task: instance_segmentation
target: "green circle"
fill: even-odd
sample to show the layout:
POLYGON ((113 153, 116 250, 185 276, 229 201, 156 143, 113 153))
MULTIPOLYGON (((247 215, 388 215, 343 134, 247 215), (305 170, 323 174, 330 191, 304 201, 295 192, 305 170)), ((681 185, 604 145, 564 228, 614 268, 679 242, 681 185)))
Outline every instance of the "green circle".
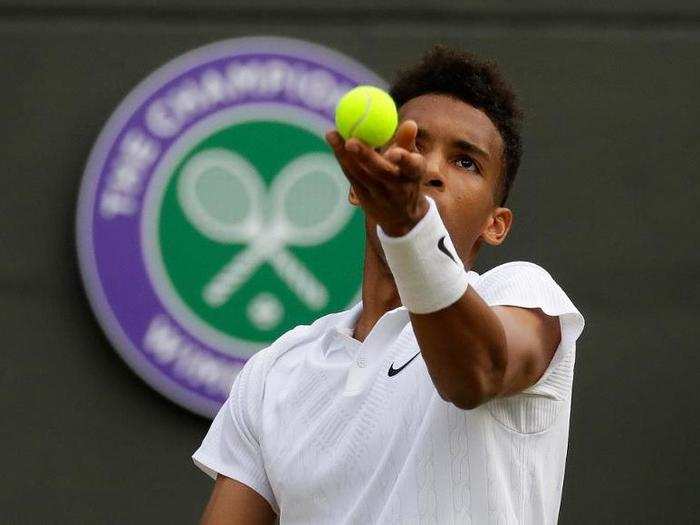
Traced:
MULTIPOLYGON (((321 310, 312 310, 296 295, 267 262, 263 262, 243 285, 220 307, 212 307, 205 302, 202 295, 204 288, 236 254, 247 248, 248 244, 232 244, 214 241, 202 234, 188 219, 179 203, 177 189, 183 166, 195 155, 209 149, 226 149, 244 157, 257 169, 269 192, 270 185, 282 168, 297 157, 309 153, 331 153, 330 149, 320 137, 306 129, 284 122, 260 120, 237 124, 218 130, 199 142, 178 161, 166 186, 158 218, 158 240, 165 272, 175 292, 196 317, 217 330, 233 337, 257 343, 268 343, 295 326, 310 323, 322 315, 346 309, 361 286, 364 250, 363 216, 359 210, 354 210, 345 226, 333 237, 323 244, 307 247, 287 245, 286 249, 328 290, 328 304, 321 310), (283 304, 283 312, 279 322, 269 329, 261 329, 249 321, 247 310, 249 302, 261 294, 271 294, 283 304)), ((238 202, 228 208, 226 200, 216 195, 236 195, 236 188, 215 173, 208 174, 202 182, 202 195, 207 195, 207 208, 216 218, 226 222, 239 219, 247 203, 238 202)), ((290 197, 304 199, 304 192, 297 190, 290 197)))

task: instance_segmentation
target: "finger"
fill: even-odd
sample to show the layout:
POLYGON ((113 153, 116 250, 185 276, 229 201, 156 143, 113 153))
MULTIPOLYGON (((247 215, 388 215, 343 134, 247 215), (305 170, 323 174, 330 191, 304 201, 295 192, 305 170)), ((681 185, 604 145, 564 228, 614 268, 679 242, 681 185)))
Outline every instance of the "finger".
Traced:
POLYGON ((409 151, 416 151, 417 149, 415 144, 415 140, 417 135, 417 125, 415 121, 410 119, 401 123, 396 133, 394 145, 409 151))
POLYGON ((349 154, 345 147, 345 141, 338 131, 334 130, 330 130, 325 135, 326 140, 332 148, 335 156, 347 178, 360 179, 364 169, 360 164, 356 158, 349 154))
POLYGON ((399 169, 387 161, 378 153, 356 138, 352 138, 347 141, 335 130, 329 130, 325 136, 327 141, 333 149, 335 156, 348 180, 356 187, 360 186, 364 191, 376 194, 382 191, 387 177, 394 176, 399 169), (382 164, 378 165, 368 161, 372 156, 382 164), (352 150, 361 150, 360 154, 352 150), (345 148, 349 143, 350 149, 345 148))
POLYGON ((337 130, 333 129, 326 132, 325 136, 326 140, 335 152, 336 151, 344 146, 344 139, 337 130))
MULTIPOLYGON (((368 191, 367 184, 368 175, 365 172, 365 168, 360 164, 356 158, 346 152, 343 146, 339 145, 334 151, 337 160, 343 172, 347 179, 356 189, 364 192, 368 191)), ((329 143, 334 142, 334 138, 330 137, 329 143)), ((342 137, 339 138, 342 142, 342 137)), ((337 146, 339 143, 335 142, 337 146)))
POLYGON ((367 185, 365 180, 356 176, 351 173, 346 173, 346 177, 350 183, 359 199, 361 204, 373 199, 376 192, 370 185, 367 185))
POLYGON ((384 157, 391 162, 397 165, 399 161, 403 155, 409 152, 403 148, 395 146, 393 146, 384 153, 384 157))
POLYGON ((425 160, 423 156, 418 153, 411 152, 401 148, 394 147, 387 152, 386 156, 399 167, 400 176, 411 180, 415 180, 419 179, 424 171, 424 164, 425 160))
POLYGON ((357 162, 357 160, 349 156, 343 156, 341 155, 339 160, 342 170, 349 182, 355 186, 358 186, 366 190, 367 190, 368 183, 371 183, 371 178, 367 176, 366 171, 362 165, 357 162))
POLYGON ((345 142, 345 150, 351 153, 369 175, 373 175, 380 180, 384 180, 388 177, 394 177, 398 175, 398 167, 374 149, 354 137, 345 142))

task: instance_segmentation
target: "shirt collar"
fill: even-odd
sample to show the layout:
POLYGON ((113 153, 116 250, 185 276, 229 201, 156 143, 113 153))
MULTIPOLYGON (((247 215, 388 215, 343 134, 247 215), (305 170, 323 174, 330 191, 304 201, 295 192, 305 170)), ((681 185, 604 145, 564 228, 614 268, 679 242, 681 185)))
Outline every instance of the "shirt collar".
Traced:
MULTIPOLYGON (((356 344, 358 347, 362 342, 352 339, 352 335, 357 321, 362 311, 362 301, 360 300, 349 309, 342 313, 333 324, 327 327, 322 346, 324 356, 327 357, 336 351, 348 348, 348 344, 356 344)), ((380 320, 384 318, 393 318, 399 321, 402 317, 404 323, 408 322, 409 316, 408 310, 403 305, 385 313, 380 320)))
POLYGON ((362 301, 360 300, 349 309, 343 312, 337 319, 335 323, 327 327, 326 332, 323 337, 322 350, 325 358, 338 350, 342 350, 345 347, 343 339, 348 337, 352 338, 352 334, 357 320, 362 310, 362 301))

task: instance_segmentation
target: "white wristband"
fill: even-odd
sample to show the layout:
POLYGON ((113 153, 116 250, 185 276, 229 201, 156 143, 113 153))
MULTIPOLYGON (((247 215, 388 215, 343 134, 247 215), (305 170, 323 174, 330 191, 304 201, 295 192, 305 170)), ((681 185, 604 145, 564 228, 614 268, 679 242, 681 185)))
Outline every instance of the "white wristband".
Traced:
POLYGON ((468 275, 456 251, 448 233, 440 217, 435 201, 430 197, 426 196, 429 202, 429 209, 426 215, 405 235, 398 237, 390 237, 377 224, 377 233, 385 253, 387 261, 394 278, 402 304, 411 312, 422 314, 438 311, 456 302, 466 291, 468 284, 468 275))

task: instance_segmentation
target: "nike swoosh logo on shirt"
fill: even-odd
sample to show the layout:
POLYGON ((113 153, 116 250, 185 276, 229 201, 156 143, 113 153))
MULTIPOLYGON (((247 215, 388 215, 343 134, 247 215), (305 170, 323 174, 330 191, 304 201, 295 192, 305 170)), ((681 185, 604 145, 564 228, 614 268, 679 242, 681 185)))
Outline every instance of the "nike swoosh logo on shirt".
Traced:
POLYGON ((389 369, 388 372, 388 376, 391 377, 397 374, 402 370, 414 359, 420 354, 420 351, 417 353, 403 365, 397 369, 393 368, 393 363, 391 364, 389 369))
POLYGON ((444 242, 445 236, 444 236, 439 239, 438 244, 438 249, 444 253, 453 260, 453 262, 457 263, 456 259, 455 258, 445 246, 444 242))

